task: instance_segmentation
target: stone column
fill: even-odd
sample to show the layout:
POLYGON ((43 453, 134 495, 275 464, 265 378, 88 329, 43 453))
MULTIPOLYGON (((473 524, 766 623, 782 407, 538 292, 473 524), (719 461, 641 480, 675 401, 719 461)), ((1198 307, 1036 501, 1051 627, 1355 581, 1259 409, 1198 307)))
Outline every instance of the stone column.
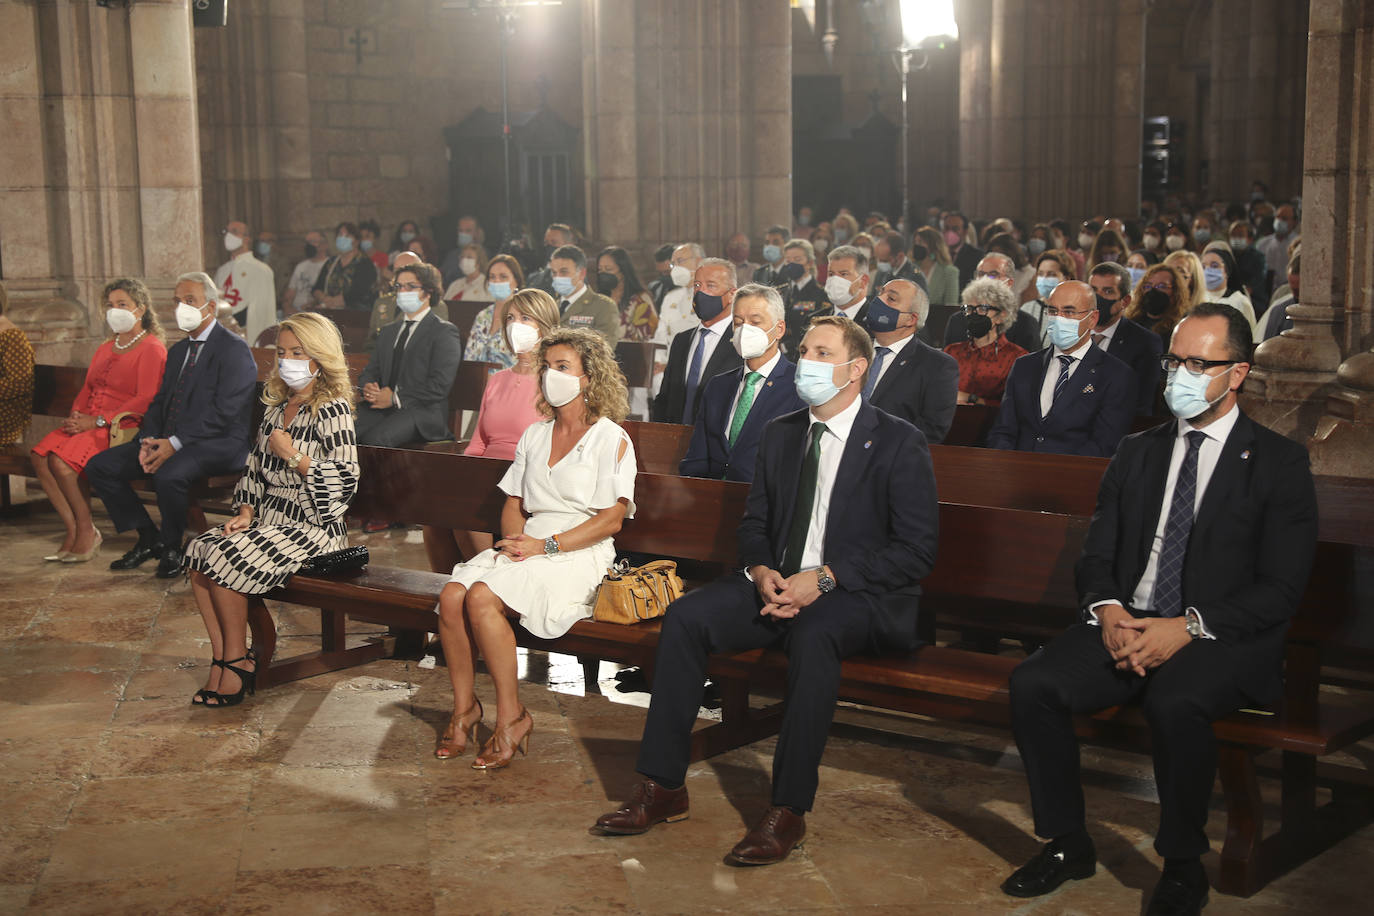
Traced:
POLYGON ((717 256, 726 237, 737 230, 756 235, 769 222, 791 223, 790 33, 788 4, 782 0, 766 0, 745 4, 675 0, 588 0, 583 13, 583 107, 588 234, 624 245, 638 261, 646 262, 654 248, 669 241, 698 241, 717 256))

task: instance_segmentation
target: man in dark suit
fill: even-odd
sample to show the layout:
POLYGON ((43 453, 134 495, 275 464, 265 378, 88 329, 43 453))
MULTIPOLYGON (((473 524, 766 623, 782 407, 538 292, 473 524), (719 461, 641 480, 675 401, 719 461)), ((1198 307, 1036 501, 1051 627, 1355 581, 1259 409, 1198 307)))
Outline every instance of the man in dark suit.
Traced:
POLYGON ((986 439, 989 447, 995 448, 1110 457, 1129 430, 1136 403, 1136 380, 1129 366, 1091 344, 1091 330, 1096 324, 1098 314, 1092 288, 1080 281, 1061 282, 1048 299, 1051 345, 1040 352, 1023 355, 1012 365, 998 416, 986 439))
POLYGON ((396 272, 395 288, 401 319, 383 327, 378 335, 374 355, 358 378, 363 393, 355 419, 358 444, 398 448, 411 443, 446 439, 450 434, 449 394, 462 357, 461 335, 455 326, 435 315, 429 304, 442 298, 438 270, 424 263, 406 266, 396 272))
POLYGON ((844 315, 862 326, 867 312, 868 300, 872 290, 872 278, 868 275, 869 259, 865 250, 851 245, 841 245, 831 250, 828 256, 828 275, 824 288, 825 293, 834 308, 834 313, 844 315))
MULTIPOLYGON (((1011 328, 1005 333, 1006 338, 1024 349, 1029 353, 1034 353, 1042 349, 1040 328, 1035 318, 1018 309, 1011 328)), ((987 278, 1003 283, 1010 289, 1014 288, 1015 266, 1011 258, 1001 252, 989 252, 978 262, 974 279, 987 278)), ((946 322, 943 338, 945 346, 968 340, 966 313, 962 309, 953 313, 946 322)), ((961 289, 969 284, 963 283, 961 289)))
POLYGON ((570 226, 562 223, 552 223, 546 228, 542 253, 541 266, 537 269, 529 272, 526 279, 526 288, 538 288, 557 297, 554 293, 552 259, 555 253, 560 247, 573 244, 574 234, 570 226))
POLYGON ((729 262, 719 258, 703 258, 694 274, 692 307, 701 324, 680 332, 672 340, 660 390, 654 399, 650 414, 654 422, 694 425, 702 391, 706 383, 714 376, 742 365, 743 360, 733 346, 733 301, 736 293, 734 268, 729 262))
POLYGON ((1093 343, 1127 364, 1134 372, 1137 384, 1135 414, 1142 416, 1154 415, 1161 372, 1160 361, 1163 345, 1159 336, 1136 322, 1127 320, 1123 316, 1131 301, 1130 275, 1126 268, 1116 262, 1105 262, 1092 268, 1088 281, 1094 292, 1098 309, 1098 325, 1092 332, 1093 343))
POLYGON ((876 340, 875 357, 863 395, 876 407, 911 423, 921 430, 930 445, 942 442, 955 417, 959 378, 958 363, 953 357, 922 342, 915 336, 929 312, 929 298, 916 283, 905 279, 894 279, 885 284, 879 296, 867 304, 865 326, 876 340))
POLYGON ((639 834, 660 822, 681 820, 688 815, 686 776, 692 728, 701 700, 709 653, 781 646, 790 658, 785 711, 774 759, 772 806, 726 858, 733 864, 764 865, 782 861, 805 835, 805 813, 813 806, 819 766, 836 702, 843 658, 880 647, 906 651, 916 645, 919 581, 933 568, 937 538, 936 489, 929 452, 918 429, 867 404, 859 395, 873 354, 870 337, 846 317, 818 318, 799 347, 798 393, 811 407, 777 418, 766 429, 739 534, 740 569, 674 602, 663 621, 650 706, 636 769, 644 777, 625 806, 598 819, 593 831, 606 835, 639 834))
POLYGON ((880 286, 894 279, 901 279, 915 282, 920 273, 919 268, 906 257, 906 242, 902 234, 895 231, 876 239, 874 249, 874 256, 879 265, 878 278, 874 281, 880 286))
POLYGON ((1252 334, 1248 321, 1229 305, 1204 302, 1177 325, 1170 346, 1166 402, 1179 419, 1127 438, 1105 472, 1088 537, 1076 570, 1082 620, 1015 669, 1010 682, 1013 723, 1031 794, 1036 834, 1050 842, 1002 885, 1005 892, 1021 898, 1045 894, 1069 878, 1088 878, 1095 870, 1095 852, 1086 828, 1073 716, 1132 701, 1142 702, 1149 723, 1161 817, 1154 848, 1164 859, 1164 872, 1152 895, 1149 914, 1198 913, 1209 890, 1200 858, 1210 847, 1204 830, 1218 760, 1211 722, 1247 705, 1268 705, 1279 697, 1285 632, 1308 579, 1317 533, 1317 505, 1306 449, 1250 420, 1237 406, 1237 391, 1248 373, 1252 334))
POLYGON ((944 214, 943 219, 944 238, 949 249, 953 264, 958 268, 960 276, 960 291, 974 279, 979 263, 984 257, 985 252, 973 245, 966 243, 967 229, 967 219, 960 211, 949 211, 944 214))
POLYGON ((783 248, 789 237, 788 229, 780 225, 772 225, 765 232, 762 250, 763 263, 754 273, 753 282, 771 286, 781 286, 785 281, 780 275, 783 262, 783 248))
POLYGON ((808 240, 792 239, 784 246, 784 262, 779 276, 784 280, 783 294, 787 312, 787 330, 782 347, 789 355, 796 353, 802 337, 814 318, 835 313, 828 296, 815 281, 815 261, 814 248, 808 240))
POLYGON ((94 492, 101 497, 118 531, 138 530, 138 540, 134 547, 110 564, 112 570, 129 570, 158 557, 157 577, 170 579, 180 574, 190 489, 194 482, 214 475, 235 473, 244 467, 251 442, 253 402, 257 376, 255 359, 245 342, 215 321, 219 290, 207 273, 193 272, 180 276, 174 290, 177 324, 188 335, 169 349, 162 384, 143 418, 138 440, 97 453, 87 464, 86 473, 94 492), (160 533, 129 483, 134 479, 152 477, 161 517, 160 533))
POLYGON ((776 289, 759 284, 748 284, 734 293, 732 346, 745 361, 744 365, 711 378, 702 389, 693 435, 686 455, 680 463, 680 475, 744 481, 752 481, 757 452, 766 424, 775 417, 801 409, 804 405, 797 395, 794 380, 794 364, 782 355, 779 347, 785 325, 783 300, 776 289))

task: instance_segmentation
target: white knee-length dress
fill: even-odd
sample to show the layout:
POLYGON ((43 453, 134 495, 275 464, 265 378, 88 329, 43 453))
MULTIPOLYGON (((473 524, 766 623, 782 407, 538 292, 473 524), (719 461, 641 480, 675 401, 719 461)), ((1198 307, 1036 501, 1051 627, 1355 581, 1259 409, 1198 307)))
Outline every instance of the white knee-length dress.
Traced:
MULTIPOLYGON (((517 444, 514 460, 498 486, 505 494, 522 499, 527 517, 523 533, 540 540, 566 532, 625 498, 628 503, 626 518, 633 518, 636 457, 629 436, 614 422, 603 417, 593 424, 569 453, 550 468, 553 420, 529 425, 517 444)), ((517 562, 491 548, 454 568, 451 581, 470 587, 480 581, 520 616, 522 625, 537 637, 554 638, 563 635, 576 621, 590 617, 597 588, 616 555, 613 539, 608 537, 593 545, 551 556, 537 555, 517 562)))

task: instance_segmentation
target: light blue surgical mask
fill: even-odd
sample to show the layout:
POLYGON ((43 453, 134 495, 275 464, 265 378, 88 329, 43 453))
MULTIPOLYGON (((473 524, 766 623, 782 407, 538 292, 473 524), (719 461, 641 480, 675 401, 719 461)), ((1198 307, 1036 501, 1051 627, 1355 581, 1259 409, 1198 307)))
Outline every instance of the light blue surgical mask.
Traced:
POLYGON ((833 378, 834 370, 839 366, 848 366, 853 360, 838 364, 806 359, 799 359, 795 372, 794 381, 799 398, 812 407, 818 407, 827 403, 840 393, 842 387, 834 385, 833 378))
POLYGON ((1039 297, 1043 300, 1047 300, 1050 295, 1053 291, 1062 281, 1055 277, 1041 276, 1036 278, 1036 286, 1039 297))
POLYGON ((1204 267, 1203 271, 1203 275, 1206 288, 1210 290, 1218 289, 1224 287, 1226 280, 1226 276, 1223 269, 1214 267, 1204 267))
POLYGON ((363 239, 360 244, 361 250, 369 253, 374 247, 374 241, 370 239, 363 239))
POLYGON ((1288 221, 1283 219, 1275 219, 1273 225, 1275 235, 1286 236, 1290 228, 1288 221))
POLYGON ((1207 400, 1206 391, 1212 380, 1228 374, 1235 368, 1234 364, 1218 376, 1194 375, 1181 367, 1168 372, 1164 395, 1166 403, 1172 413, 1180 419, 1189 420, 1196 418, 1225 398, 1227 391, 1214 400, 1207 400))
POLYGON ((1036 237, 1029 240, 1027 246, 1029 252, 1032 258, 1037 257, 1046 250, 1047 244, 1045 239, 1036 237))
POLYGON ((1127 269, 1130 276, 1130 281, 1132 289, 1139 284, 1145 273, 1145 268, 1128 267, 1127 269))
POLYGON ((489 282, 487 286, 488 291, 492 296, 494 301, 503 301, 512 294, 511 283, 503 281, 489 282))
POLYGON ((1052 316, 1048 323, 1048 336, 1053 345, 1064 351, 1070 350, 1077 345, 1083 335, 1079 319, 1060 316, 1052 316))
POLYGON ((397 293, 396 299, 396 303, 399 309, 408 315, 416 312, 421 308, 422 304, 419 291, 411 290, 403 290, 397 293))
POLYGON ((771 264, 777 263, 782 258, 782 250, 780 246, 772 244, 764 244, 762 251, 765 261, 771 264))
POLYGON ((416 236, 415 232, 409 230, 400 231, 400 239, 403 244, 408 245, 416 236))
POLYGON ((1195 241, 1199 243, 1205 243, 1210 241, 1212 233, 1210 229, 1204 228, 1196 228, 1193 233, 1195 241))
POLYGON ((552 279, 552 286, 555 293, 562 297, 570 296, 574 290, 574 283, 573 278, 557 276, 552 279))
POLYGON ((458 247, 461 248, 465 247, 473 242, 474 238, 472 233, 461 231, 457 233, 457 239, 458 247))
POLYGON ((271 244, 267 242, 258 242, 255 247, 257 255, 261 258, 266 258, 270 256, 271 250, 271 244))
POLYGON ((354 246, 354 240, 350 237, 343 235, 339 235, 336 239, 335 245, 337 250, 341 253, 346 253, 352 250, 354 246))

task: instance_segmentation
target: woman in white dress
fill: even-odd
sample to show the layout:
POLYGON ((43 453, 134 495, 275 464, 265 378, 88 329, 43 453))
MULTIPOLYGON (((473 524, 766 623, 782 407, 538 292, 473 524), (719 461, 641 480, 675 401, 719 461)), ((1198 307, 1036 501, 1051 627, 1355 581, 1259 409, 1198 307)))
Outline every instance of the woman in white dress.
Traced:
POLYGON ((434 751, 441 760, 462 755, 482 719, 484 710, 474 691, 475 653, 480 649, 497 690, 496 728, 472 766, 478 770, 506 767, 517 749, 525 754, 534 723, 519 700, 516 643, 506 612, 515 611, 525 629, 542 638, 556 638, 591 613, 597 587, 616 556, 612 538, 634 513, 635 452, 627 435, 617 423, 628 415, 627 384, 604 337, 587 329, 557 328, 540 341, 536 357, 539 373, 538 411, 548 419, 529 426, 518 441, 514 461, 498 486, 508 496, 502 513, 501 538, 488 550, 457 566, 439 601, 440 633, 454 692, 454 712, 434 751))

